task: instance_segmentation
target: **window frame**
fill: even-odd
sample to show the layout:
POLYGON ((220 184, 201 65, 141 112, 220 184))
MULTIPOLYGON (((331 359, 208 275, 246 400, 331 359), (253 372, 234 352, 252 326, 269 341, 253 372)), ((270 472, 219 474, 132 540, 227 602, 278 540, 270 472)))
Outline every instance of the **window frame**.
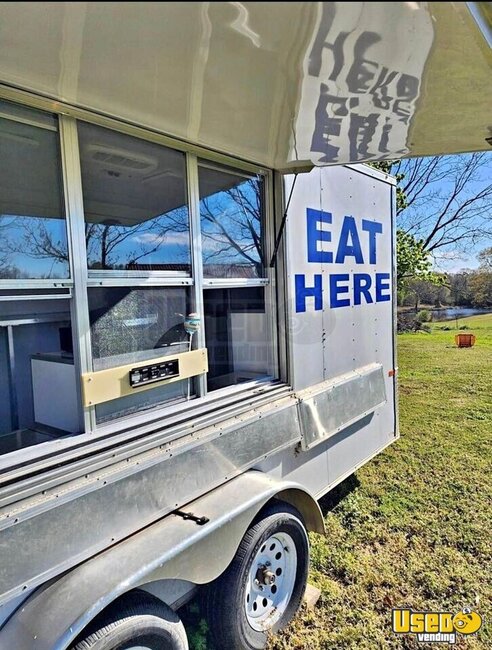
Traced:
MULTIPOLYGON (((275 232, 273 192, 273 171, 253 163, 182 141, 144 127, 127 123, 120 120, 0 85, 0 97, 8 101, 54 114, 57 118, 61 163, 61 172, 69 257, 70 278, 61 280, 0 280, 0 289, 18 289, 67 288, 72 296, 71 312, 74 346, 74 363, 77 376, 92 371, 92 359, 87 288, 103 286, 190 286, 195 310, 202 314, 202 326, 195 338, 194 347, 205 348, 205 333, 203 323, 203 293, 207 288, 253 286, 265 287, 265 301, 274 306, 271 325, 274 362, 280 378, 285 374, 279 365, 278 304, 276 293, 276 270, 265 266, 265 278, 249 279, 228 279, 225 286, 222 279, 204 279, 201 240, 198 159, 211 165, 225 165, 241 176, 262 175, 264 179, 264 217, 265 259, 270 258, 275 232), (85 121, 125 134, 172 148, 185 154, 186 177, 185 182, 189 213, 191 252, 191 272, 146 271, 120 272, 88 270, 85 242, 83 201, 77 121, 85 121)), ((80 381, 78 387, 78 402, 80 406, 81 433, 63 440, 59 450, 66 450, 98 440, 102 446, 108 437, 138 429, 145 424, 148 430, 167 426, 162 420, 189 408, 190 413, 201 411, 210 403, 219 408, 238 396, 245 400, 260 389, 275 392, 275 386, 282 385, 280 379, 253 380, 237 386, 229 386, 207 394, 205 374, 196 378, 197 393, 191 404, 164 405, 143 413, 137 412, 109 423, 96 424, 95 407, 82 408, 80 381)), ((46 454, 46 442, 5 454, 0 460, 0 469, 16 464, 31 463, 46 454)))
MULTIPOLYGON (((74 276, 71 233, 67 205, 67 189, 65 180, 63 154, 61 117, 56 111, 43 111, 53 118, 53 124, 40 120, 32 119, 0 110, 0 118, 52 132, 57 135, 56 146, 59 179, 61 195, 61 203, 64 209, 63 217, 68 255, 68 277, 48 279, 34 278, 0 279, 0 291, 8 291, 10 294, 0 296, 0 302, 52 300, 58 300, 63 299, 68 301, 70 312, 69 317, 73 328, 74 324, 74 276), (64 293, 56 294, 48 293, 53 289, 64 289, 64 293), (31 290, 34 294, 15 294, 20 290, 31 290)), ((6 325, 9 351, 9 375, 11 375, 11 369, 15 363, 14 351, 15 347, 14 326, 16 320, 25 324, 41 322, 34 317, 13 319, 10 325, 6 325)), ((77 398, 79 427, 83 430, 83 417, 79 384, 77 379, 77 398)), ((18 102, 0 93, 0 99, 28 109, 43 110, 31 105, 18 102)), ((17 408, 15 390, 11 388, 9 398, 12 408, 17 408)), ((22 454, 28 447, 4 454, 7 457, 22 454)), ((18 423, 18 416, 14 415, 13 421, 18 423)), ((74 354, 74 363, 77 363, 74 354)))
MULTIPOLYGON (((153 282, 157 285, 164 281, 163 286, 173 286, 178 283, 180 278, 192 279, 192 271, 188 271, 140 270, 102 269, 92 269, 88 267, 88 260, 86 261, 88 280, 95 282, 94 286, 129 286, 123 282, 127 279, 155 281, 153 282), (121 284, 112 285, 111 282, 121 280, 121 284), (98 283, 102 280, 102 284, 98 283)), ((120 135, 127 136, 134 139, 151 143, 177 152, 183 155, 184 169, 183 180, 185 197, 187 202, 188 216, 188 229, 190 253, 190 265, 191 267, 192 247, 191 232, 190 221, 191 223, 189 192, 187 168, 188 162, 186 152, 178 149, 162 142, 157 142, 149 138, 144 139, 112 126, 102 126, 97 122, 86 119, 77 119, 76 124, 84 123, 93 124, 98 127, 112 131, 120 135)), ((78 140, 80 136, 77 128, 78 140)), ((134 282, 134 286, 140 286, 134 282)), ((81 170, 83 164, 80 162, 81 170)), ((150 284, 150 282, 145 282, 144 284, 150 284)))
MULTIPOLYGON (((263 198, 262 231, 263 243, 265 247, 265 260, 270 259, 270 247, 269 245, 272 240, 267 231, 268 217, 269 211, 267 197, 267 178, 266 174, 259 172, 255 174, 245 171, 232 169, 228 166, 215 165, 202 158, 197 160, 199 170, 200 167, 246 179, 253 179, 259 176, 263 177, 263 198)), ((203 277, 203 282, 204 288, 221 288, 248 287, 267 286, 270 282, 269 272, 269 267, 265 265, 263 276, 254 278, 211 278, 203 277)), ((201 214, 200 216, 200 229, 201 227, 201 214)))
MULTIPOLYGON (((80 375, 94 371, 88 299, 88 289, 100 287, 150 287, 161 288, 181 286, 191 287, 191 301, 196 309, 196 283, 194 279, 192 227, 192 212, 190 194, 188 163, 188 156, 185 152, 185 193, 188 207, 191 263, 192 265, 191 274, 156 271, 92 270, 88 268, 87 250, 85 239, 85 218, 79 140, 78 123, 84 121, 61 115, 60 119, 67 130, 61 140, 66 140, 67 150, 76 151, 77 167, 70 170, 72 175, 67 177, 67 183, 73 187, 75 203, 78 207, 72 216, 78 227, 73 236, 78 243, 78 264, 81 275, 79 279, 79 289, 74 292, 84 294, 76 304, 75 309, 78 331, 83 333, 82 340, 80 364, 80 375)), ((84 433, 93 433, 103 427, 112 428, 116 431, 127 427, 134 414, 119 418, 110 423, 97 423, 96 406, 83 407, 84 433)), ((166 405, 151 410, 152 414, 166 409, 166 405)), ((197 381, 197 397, 201 397, 200 386, 197 381)), ((132 134, 112 128, 116 132, 126 135, 132 134)), ((193 347, 201 347, 195 339, 193 347)), ((67 205, 67 214, 71 206, 67 205)))
MULTIPOLYGON (((71 288, 74 286, 71 250, 71 243, 66 202, 66 190, 63 166, 63 156, 61 136, 61 122, 60 115, 54 111, 44 111, 50 114, 55 118, 55 125, 39 122, 22 117, 0 110, 0 118, 46 130, 57 133, 58 137, 57 142, 57 151, 58 155, 60 187, 62 192, 61 201, 65 208, 64 221, 67 245, 67 249, 69 253, 68 277, 48 279, 36 278, 0 279, 0 290, 17 289, 34 289, 71 288)), ((4 96, 0 91, 0 100, 7 101, 11 103, 36 110, 43 110, 34 106, 26 105, 4 96)))
MULTIPOLYGON (((263 277, 253 278, 203 278, 203 290, 218 289, 237 289, 253 287, 264 287, 265 309, 270 340, 272 345, 272 351, 271 364, 279 376, 283 374, 279 364, 280 360, 278 328, 279 317, 278 312, 278 300, 275 283, 275 269, 270 267, 268 262, 271 258, 275 236, 274 226, 273 183, 273 175, 270 171, 268 174, 262 173, 252 174, 251 172, 231 170, 230 167, 224 168, 220 166, 211 164, 201 158, 198 162, 198 167, 202 166, 207 169, 211 169, 248 179, 259 175, 263 176, 263 196, 262 235, 264 247, 265 264, 263 277), (275 309, 268 309, 271 304, 275 309)), ((217 390, 226 391, 234 386, 228 386, 217 390)), ((249 382, 242 384, 248 386, 249 382)))

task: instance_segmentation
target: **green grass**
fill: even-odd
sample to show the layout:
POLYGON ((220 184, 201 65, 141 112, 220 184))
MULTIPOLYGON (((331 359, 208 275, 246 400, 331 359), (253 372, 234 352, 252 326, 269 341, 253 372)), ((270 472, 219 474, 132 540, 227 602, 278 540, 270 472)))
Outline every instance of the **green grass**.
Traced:
POLYGON ((325 502, 327 537, 313 536, 311 582, 321 588, 322 595, 314 611, 303 610, 288 630, 270 643, 272 650, 303 649, 344 650, 441 647, 419 644, 414 636, 397 637, 391 633, 391 608, 406 605, 416 609, 457 611, 466 605, 474 606, 485 619, 485 625, 476 637, 460 637, 457 648, 483 649, 492 647, 492 530, 492 479, 491 475, 492 441, 492 315, 483 315, 458 321, 478 338, 473 349, 454 348, 454 331, 442 331, 445 326, 454 327, 454 322, 433 324, 431 334, 407 334, 398 336, 400 397, 400 439, 328 496, 325 502))
MULTIPOLYGON (((400 400, 400 439, 330 493, 321 503, 326 515, 327 538, 312 535, 312 565, 310 581, 321 589, 321 598, 313 611, 303 609, 287 631, 271 640, 270 650, 348 650, 425 649, 442 650, 449 647, 473 650, 492 648, 492 475, 492 314, 459 320, 458 326, 478 337, 473 349, 457 349, 453 343, 457 330, 443 331, 443 327, 456 327, 454 322, 432 324, 432 333, 405 334, 398 337, 400 400), (397 637, 391 631, 391 608, 402 606, 421 609, 457 612, 467 605, 474 607, 485 619, 485 625, 475 637, 460 637, 456 646, 419 644, 415 636, 397 637)), ((206 626, 196 608, 190 647, 194 650, 210 650, 206 626)))

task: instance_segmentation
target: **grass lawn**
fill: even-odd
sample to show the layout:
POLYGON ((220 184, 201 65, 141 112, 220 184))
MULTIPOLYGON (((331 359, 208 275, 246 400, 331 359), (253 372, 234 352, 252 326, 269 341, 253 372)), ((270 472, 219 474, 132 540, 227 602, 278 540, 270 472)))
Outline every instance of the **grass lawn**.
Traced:
POLYGON ((492 475, 492 314, 458 321, 478 337, 473 349, 454 348, 455 330, 443 332, 442 327, 454 327, 454 322, 434 324, 432 334, 406 334, 398 337, 401 439, 329 494, 322 505, 326 513, 327 539, 313 535, 311 582, 322 589, 322 597, 313 611, 304 610, 290 628, 272 642, 271 649, 294 649, 323 650, 450 647, 446 644, 418 644, 415 636, 397 637, 391 633, 391 608, 406 605, 414 608, 456 612, 467 605, 473 606, 485 619, 485 625, 476 637, 460 636, 456 648, 483 649, 492 648, 492 475))
MULTIPOLYGON (((272 639, 270 650, 355 650, 400 649, 441 650, 449 647, 474 650, 492 648, 492 314, 459 320, 459 327, 465 326, 478 337, 473 349, 454 348, 455 323, 435 323, 430 334, 407 334, 398 336, 400 399, 400 439, 326 496, 321 504, 326 516, 327 537, 312 535, 312 564, 310 582, 321 589, 322 595, 315 609, 302 611, 287 631, 272 639), (391 632, 391 608, 406 606, 416 610, 458 611, 470 605, 484 617, 485 624, 477 636, 459 636, 457 645, 418 643, 415 636, 397 637, 391 632)), ((189 635, 192 650, 210 650, 205 624, 198 611, 195 630, 189 635)))

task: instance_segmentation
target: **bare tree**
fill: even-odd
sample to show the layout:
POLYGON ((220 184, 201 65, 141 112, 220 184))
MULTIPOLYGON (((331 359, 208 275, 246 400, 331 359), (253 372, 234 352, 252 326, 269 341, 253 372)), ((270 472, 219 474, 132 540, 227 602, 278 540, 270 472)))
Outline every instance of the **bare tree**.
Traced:
POLYGON ((249 179, 227 190, 214 194, 210 197, 203 198, 200 205, 200 212, 203 226, 202 235, 205 243, 203 256, 205 264, 212 265, 216 259, 222 268, 228 266, 235 266, 243 264, 255 268, 257 275, 261 275, 261 270, 265 265, 265 254, 262 238, 262 185, 257 179, 249 179))
MULTIPOLYGON (((203 251, 204 263, 212 266, 216 263, 218 275, 229 272, 236 273, 239 267, 244 266, 247 274, 252 267, 259 277, 265 264, 262 236, 262 184, 256 179, 242 180, 228 189, 220 190, 201 200, 200 211, 202 222, 203 251)), ((124 224, 117 220, 85 221, 85 238, 89 269, 120 269, 131 268, 145 263, 160 248, 181 241, 182 251, 175 247, 170 257, 170 264, 177 263, 178 255, 183 255, 183 262, 188 263, 189 237, 189 216, 187 206, 181 206, 167 213, 133 224, 124 224)), ((60 264, 68 266, 69 256, 65 227, 62 219, 25 216, 14 216, 9 219, 0 217, 0 273, 3 268, 10 278, 11 266, 8 261, 14 256, 25 256, 51 263, 51 270, 45 272, 47 277, 52 277, 54 268, 60 264)))
POLYGON ((398 227, 422 241, 425 250, 432 253, 440 249, 451 248, 463 251, 492 236, 492 154, 486 152, 460 155, 410 159, 400 160, 392 164, 391 171, 399 180, 399 186, 403 199, 397 208, 398 220, 398 227))
POLYGON ((8 245, 8 234, 9 230, 12 225, 14 217, 1 214, 0 217, 0 278, 8 277, 8 272, 11 267, 11 252, 8 245))
MULTIPOLYGON (((136 264, 159 249, 166 241, 167 235, 188 232, 188 212, 185 206, 164 215, 128 226, 123 225, 115 221, 102 223, 90 222, 85 224, 85 236, 89 268, 107 269, 112 268, 123 268, 136 264)), ((52 264, 52 269, 56 264, 69 264, 69 254, 65 228, 61 220, 20 216, 13 216, 8 220, 0 218, 0 270, 10 268, 9 259, 17 254, 40 260, 46 260, 52 264)))
POLYGON ((187 233, 189 228, 188 209, 183 206, 161 216, 129 226, 122 225, 116 221, 100 223, 86 223, 86 243, 89 267, 103 269, 132 266, 148 258, 166 243, 166 237, 171 234, 187 233))

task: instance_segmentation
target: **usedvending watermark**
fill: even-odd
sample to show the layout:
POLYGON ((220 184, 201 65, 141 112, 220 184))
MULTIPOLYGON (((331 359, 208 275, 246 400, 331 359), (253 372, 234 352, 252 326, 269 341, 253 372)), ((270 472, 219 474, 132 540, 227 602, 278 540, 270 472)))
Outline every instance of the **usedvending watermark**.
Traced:
POLYGON ((482 626, 482 617, 470 608, 465 608, 458 613, 429 611, 413 611, 407 608, 392 609, 392 629, 395 634, 416 634, 418 642, 427 643, 442 643, 455 644, 457 640, 457 633, 465 635, 475 634, 482 626))

